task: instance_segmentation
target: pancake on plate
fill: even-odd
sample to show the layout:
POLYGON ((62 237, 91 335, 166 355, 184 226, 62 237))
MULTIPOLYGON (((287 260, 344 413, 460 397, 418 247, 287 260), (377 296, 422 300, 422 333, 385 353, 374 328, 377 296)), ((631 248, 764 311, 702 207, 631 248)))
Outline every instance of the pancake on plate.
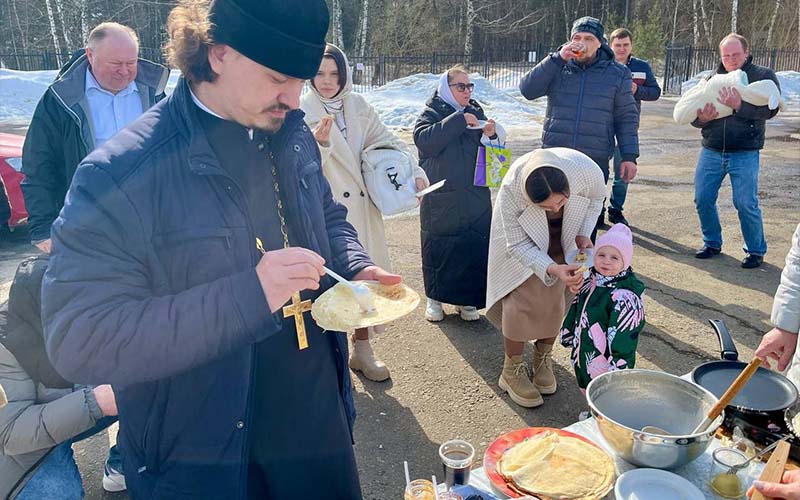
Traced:
POLYGON ((395 285, 382 285, 376 282, 363 281, 373 294, 376 312, 371 314, 364 312, 356 300, 354 295, 347 286, 339 283, 324 293, 313 303, 311 313, 313 318, 322 329, 335 331, 348 331, 358 328, 362 328, 389 323, 406 315, 413 311, 419 303, 419 295, 413 290, 402 283, 395 285))
POLYGON ((613 461, 604 451, 579 439, 548 431, 527 439, 507 449, 496 465, 497 472, 505 479, 511 489, 525 495, 534 495, 544 500, 598 500, 604 497, 614 486, 615 470, 613 461))

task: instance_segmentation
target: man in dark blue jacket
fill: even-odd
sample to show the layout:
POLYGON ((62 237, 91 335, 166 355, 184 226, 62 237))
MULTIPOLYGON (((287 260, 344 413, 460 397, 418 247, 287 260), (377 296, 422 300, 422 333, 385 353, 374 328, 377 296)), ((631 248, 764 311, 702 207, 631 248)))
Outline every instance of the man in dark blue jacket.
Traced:
MULTIPOLYGON (((630 31, 625 28, 617 28, 610 36, 610 47, 614 53, 615 59, 618 63, 626 66, 631 71, 632 81, 632 90, 638 113, 641 118, 641 101, 657 101, 661 94, 661 90, 650 66, 646 61, 631 56, 633 49, 633 36, 630 31)), ((612 187, 612 194, 609 201, 608 217, 611 223, 621 223, 629 225, 623 214, 623 206, 626 199, 628 183, 621 179, 620 166, 622 159, 619 148, 615 148, 613 160, 614 164, 614 179, 612 187)))
MULTIPOLYGON (((691 125, 702 129, 702 150, 698 159, 695 175, 695 203, 702 231, 703 245, 694 255, 699 259, 708 259, 720 253, 722 246, 722 230, 716 205, 720 186, 725 176, 729 174, 733 193, 733 203, 737 211, 744 241, 745 256, 741 262, 742 268, 757 268, 762 264, 767 248, 758 196, 759 153, 764 145, 766 121, 778 113, 778 108, 772 110, 767 106, 757 106, 743 101, 737 90, 733 87, 721 89, 717 101, 733 109, 733 115, 719 118, 715 105, 709 103, 702 109, 697 109, 697 118, 691 125)), ((721 40, 719 46, 721 63, 711 76, 741 70, 746 74, 749 83, 770 79, 780 88, 779 82, 773 70, 753 64, 746 38, 732 32, 721 40)))
POLYGON ((307 312, 311 301, 333 282, 324 275, 323 263, 347 278, 396 283, 401 279, 373 266, 321 172, 319 149, 298 108, 304 80, 315 76, 322 58, 329 17, 324 1, 215 0, 206 8, 195 2, 180 3, 169 16, 168 60, 184 74, 174 93, 82 161, 53 230, 53 251, 42 294, 48 353, 59 372, 75 381, 111 381, 117 396, 129 491, 133 499, 361 499, 352 441, 354 410, 345 335, 322 331, 307 312))
MULTIPOLYGON (((542 139, 542 147, 567 147, 583 152, 599 165, 607 182, 609 175, 609 160, 612 156, 616 140, 621 153, 620 177, 628 183, 636 176, 636 161, 639 155, 638 138, 638 113, 632 91, 631 73, 626 67, 617 63, 611 50, 605 42, 603 27, 599 20, 591 17, 584 17, 575 21, 572 28, 571 41, 536 65, 520 82, 520 92, 529 100, 547 95, 548 101, 542 139)), ((597 223, 602 226, 603 218, 602 213, 597 223)))
POLYGON ((26 176, 21 185, 29 217, 28 224, 32 243, 45 253, 50 251, 50 228, 63 206, 65 196, 80 161, 92 150, 164 97, 164 91, 169 75, 166 67, 138 57, 138 37, 131 28, 115 23, 101 23, 90 32, 86 48, 76 51, 38 102, 27 133, 23 149, 22 170, 26 176))

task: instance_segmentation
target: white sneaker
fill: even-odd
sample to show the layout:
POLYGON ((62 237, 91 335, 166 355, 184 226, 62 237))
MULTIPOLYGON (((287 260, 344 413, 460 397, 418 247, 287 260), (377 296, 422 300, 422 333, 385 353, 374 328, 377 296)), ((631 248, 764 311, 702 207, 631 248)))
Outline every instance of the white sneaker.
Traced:
POLYGON ((458 306, 459 313, 462 320, 467 321, 476 321, 480 319, 480 315, 476 307, 472 306, 458 306))
POLYGON ((425 315, 425 319, 431 322, 438 322, 444 320, 444 313, 441 302, 431 299, 427 299, 427 305, 425 315))
POLYGON ((108 492, 120 492, 126 490, 126 485, 125 476, 119 471, 111 467, 107 464, 105 464, 102 483, 103 489, 108 492))

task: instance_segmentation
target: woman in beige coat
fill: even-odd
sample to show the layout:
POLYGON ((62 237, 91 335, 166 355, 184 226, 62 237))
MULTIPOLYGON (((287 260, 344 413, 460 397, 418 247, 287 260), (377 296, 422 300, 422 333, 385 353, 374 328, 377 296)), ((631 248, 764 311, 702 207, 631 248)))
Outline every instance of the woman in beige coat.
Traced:
POLYGON ((502 331, 504 338, 504 366, 498 384, 518 404, 528 408, 543 404, 542 395, 556 392, 557 383, 552 370, 551 351, 565 312, 567 287, 574 293, 582 282, 582 274, 577 272, 580 266, 565 264, 565 255, 576 248, 584 249, 592 247, 590 236, 602 208, 605 186, 602 171, 587 155, 568 148, 551 148, 533 151, 515 161, 502 183, 493 212, 487 274, 487 318, 502 331), (523 360, 524 344, 534 340, 534 375, 532 381, 528 374, 528 366, 523 360))
MULTIPOLYGON (((347 220, 357 229, 359 239, 376 265, 387 270, 391 268, 382 215, 371 199, 366 187, 361 168, 363 151, 374 149, 392 149, 409 151, 405 143, 387 129, 374 109, 362 96, 353 93, 352 72, 344 53, 334 45, 328 43, 317 75, 311 82, 311 90, 302 98, 301 107, 320 147, 323 172, 330 184, 334 198, 348 208, 347 220)), ((357 329, 353 337, 353 346, 349 363, 351 368, 362 373, 371 380, 382 381, 390 377, 389 370, 374 354, 369 343, 369 330, 357 329)), ((421 168, 417 168, 417 191, 427 186, 427 178, 421 168)))

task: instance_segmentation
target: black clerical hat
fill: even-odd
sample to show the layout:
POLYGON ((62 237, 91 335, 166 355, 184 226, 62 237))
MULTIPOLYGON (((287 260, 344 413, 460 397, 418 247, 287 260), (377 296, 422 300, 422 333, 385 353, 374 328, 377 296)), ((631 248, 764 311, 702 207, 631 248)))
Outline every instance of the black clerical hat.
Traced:
POLYGON ((305 79, 313 78, 317 73, 325 47, 325 38, 329 24, 329 12, 324 0, 213 0, 210 6, 210 19, 214 26, 212 36, 215 42, 229 45, 247 57, 262 65, 289 76, 305 79))

